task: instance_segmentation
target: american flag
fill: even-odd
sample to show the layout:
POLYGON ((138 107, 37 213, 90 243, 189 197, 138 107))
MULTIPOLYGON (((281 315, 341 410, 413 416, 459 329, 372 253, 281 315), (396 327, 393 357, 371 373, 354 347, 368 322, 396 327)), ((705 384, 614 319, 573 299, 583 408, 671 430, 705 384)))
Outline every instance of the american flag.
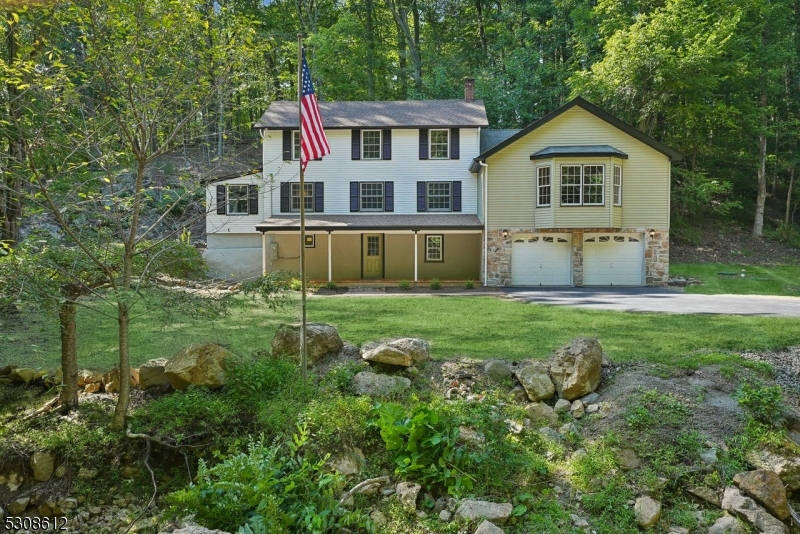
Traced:
POLYGON ((301 136, 301 167, 304 172, 309 161, 330 154, 330 148, 323 127, 308 65, 306 59, 305 51, 303 48, 302 57, 302 84, 300 104, 301 108, 302 131, 301 136))

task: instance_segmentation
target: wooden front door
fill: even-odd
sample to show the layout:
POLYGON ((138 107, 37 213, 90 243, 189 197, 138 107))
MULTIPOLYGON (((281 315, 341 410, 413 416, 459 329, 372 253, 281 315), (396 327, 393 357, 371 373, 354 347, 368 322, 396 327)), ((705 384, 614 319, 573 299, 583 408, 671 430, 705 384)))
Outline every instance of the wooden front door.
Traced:
POLYGON ((383 264, 383 252, 384 238, 383 234, 362 234, 362 260, 363 278, 384 278, 383 264))

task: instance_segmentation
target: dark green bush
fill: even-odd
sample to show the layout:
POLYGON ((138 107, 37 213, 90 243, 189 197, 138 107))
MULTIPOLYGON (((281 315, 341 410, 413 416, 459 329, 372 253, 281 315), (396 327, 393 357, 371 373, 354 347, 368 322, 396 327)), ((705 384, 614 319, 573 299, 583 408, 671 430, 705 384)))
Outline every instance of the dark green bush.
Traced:
POLYGON ((761 423, 773 426, 780 426, 783 418, 782 413, 782 389, 780 385, 771 386, 747 382, 743 382, 737 391, 735 397, 740 405, 748 409, 754 419, 761 423))
POLYGON ((226 388, 229 396, 238 403, 245 406, 250 405, 255 401, 268 399, 284 393, 290 390, 295 391, 302 387, 300 372, 296 364, 288 360, 261 356, 251 358, 243 358, 229 362, 226 371, 226 388))

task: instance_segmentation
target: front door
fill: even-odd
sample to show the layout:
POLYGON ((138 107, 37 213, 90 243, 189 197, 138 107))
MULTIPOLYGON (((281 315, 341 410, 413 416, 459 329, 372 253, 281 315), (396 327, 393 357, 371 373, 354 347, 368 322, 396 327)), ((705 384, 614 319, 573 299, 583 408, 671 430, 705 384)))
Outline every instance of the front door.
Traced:
POLYGON ((363 264, 363 278, 383 278, 383 234, 362 234, 363 264))

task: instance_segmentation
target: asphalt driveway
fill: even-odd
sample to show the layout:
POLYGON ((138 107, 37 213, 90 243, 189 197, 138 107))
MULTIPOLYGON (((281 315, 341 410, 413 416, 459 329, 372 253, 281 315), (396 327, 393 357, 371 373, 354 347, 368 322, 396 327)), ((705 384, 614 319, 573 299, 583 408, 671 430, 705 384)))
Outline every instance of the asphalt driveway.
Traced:
POLYGON ((503 290, 508 296, 529 303, 569 306, 596 309, 635 312, 650 312, 694 314, 751 315, 785 317, 800 317, 800 297, 740 295, 710 295, 688 294, 673 290, 656 288, 605 288, 508 288, 503 290))

